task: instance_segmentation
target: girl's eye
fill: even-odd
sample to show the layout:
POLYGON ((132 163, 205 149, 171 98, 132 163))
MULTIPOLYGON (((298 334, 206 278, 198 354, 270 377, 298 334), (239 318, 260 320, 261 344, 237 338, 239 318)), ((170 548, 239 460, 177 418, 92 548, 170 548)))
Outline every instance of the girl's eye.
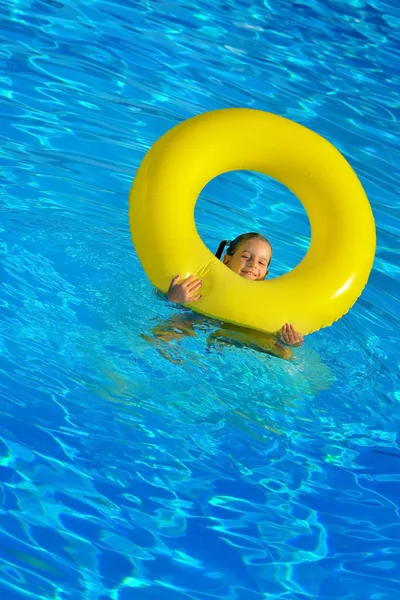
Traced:
POLYGON ((268 266, 265 264, 267 263, 265 263, 261 261, 259 261, 259 264, 264 267, 268 266))

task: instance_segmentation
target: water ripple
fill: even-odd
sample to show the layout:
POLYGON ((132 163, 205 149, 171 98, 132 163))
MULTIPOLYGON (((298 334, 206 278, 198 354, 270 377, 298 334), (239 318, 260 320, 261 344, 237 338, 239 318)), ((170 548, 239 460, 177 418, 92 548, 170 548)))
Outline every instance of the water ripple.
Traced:
MULTIPOLYGON (((399 161, 399 10, 395 1, 357 0, 350 2, 299 0, 290 3, 208 2, 85 0, 75 5, 64 0, 0 2, 0 235, 0 388, 2 398, 0 428, 0 586, 3 596, 67 600, 186 598, 395 600, 400 586, 399 503, 399 307, 398 303, 399 161), (215 322, 198 321, 195 335, 167 344, 151 333, 180 315, 154 294, 133 251, 127 224, 127 195, 134 173, 148 148, 165 130, 196 113, 228 106, 247 106, 278 113, 301 123, 328 137, 353 164, 370 198, 377 223, 378 250, 369 285, 355 308, 333 327, 313 335, 293 361, 283 361, 247 348, 209 345, 215 322)), ((254 173, 229 173, 209 183, 196 206, 197 227, 210 248, 248 228, 264 230, 274 245, 273 276, 295 266, 309 247, 309 223, 300 203, 282 185, 254 173)))

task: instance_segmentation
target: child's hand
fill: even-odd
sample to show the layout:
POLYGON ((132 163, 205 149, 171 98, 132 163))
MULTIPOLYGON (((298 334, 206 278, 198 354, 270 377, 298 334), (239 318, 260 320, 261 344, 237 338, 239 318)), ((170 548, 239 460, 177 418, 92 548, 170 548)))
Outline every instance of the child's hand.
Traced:
POLYGON ((195 302, 201 298, 201 294, 196 294, 199 290, 202 284, 201 279, 196 279, 192 274, 186 279, 179 283, 180 276, 178 275, 172 279, 167 295, 169 301, 177 303, 182 303, 195 302))
POLYGON ((292 324, 286 323, 279 332, 279 335, 282 341, 287 345, 293 347, 299 347, 303 344, 304 340, 303 336, 293 328, 295 327, 292 324))

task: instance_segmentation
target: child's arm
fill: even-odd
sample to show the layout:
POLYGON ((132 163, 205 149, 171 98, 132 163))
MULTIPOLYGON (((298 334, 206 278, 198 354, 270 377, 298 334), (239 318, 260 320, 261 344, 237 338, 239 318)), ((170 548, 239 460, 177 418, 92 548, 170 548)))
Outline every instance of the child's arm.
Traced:
POLYGON ((175 303, 182 303, 195 302, 201 298, 201 294, 198 294, 202 283, 201 279, 196 278, 192 274, 186 279, 180 282, 180 276, 178 275, 172 279, 167 295, 168 300, 175 303))
POLYGON ((196 322, 185 314, 175 315, 168 319, 161 322, 155 326, 152 330, 153 335, 164 342, 168 342, 185 337, 193 337, 196 335, 194 327, 196 322))
POLYGON ((291 347, 299 347, 303 345, 304 339, 300 333, 296 331, 293 325, 289 323, 285 323, 282 327, 278 334, 281 341, 285 344, 291 347))
POLYGON ((259 331, 249 329, 227 323, 223 323, 220 328, 216 330, 209 336, 208 341, 209 348, 213 346, 215 342, 221 342, 226 345, 235 346, 243 348, 250 348, 291 361, 292 355, 292 350, 281 343, 274 334, 269 334, 259 331))
MULTIPOLYGON (((175 315, 155 326, 152 331, 153 335, 158 339, 164 342, 168 342, 179 339, 183 337, 192 337, 196 335, 194 327, 196 319, 180 312, 180 315, 175 315)), ((180 276, 173 277, 167 293, 167 295, 157 291, 158 296, 171 302, 178 304, 194 302, 202 296, 196 293, 202 285, 202 281, 191 275, 186 279, 179 283, 180 276)), ((146 338, 149 341, 148 335, 146 338)))

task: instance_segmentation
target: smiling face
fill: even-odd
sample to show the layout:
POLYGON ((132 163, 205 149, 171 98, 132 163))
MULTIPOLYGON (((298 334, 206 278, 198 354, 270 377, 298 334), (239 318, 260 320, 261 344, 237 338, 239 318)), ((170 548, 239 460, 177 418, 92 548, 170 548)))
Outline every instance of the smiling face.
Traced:
POLYGON ((272 253, 270 245, 263 239, 257 238, 253 238, 243 242, 236 250, 233 255, 226 254, 223 261, 225 265, 238 275, 249 280, 258 281, 264 280, 268 272, 268 267, 271 259, 272 253))

